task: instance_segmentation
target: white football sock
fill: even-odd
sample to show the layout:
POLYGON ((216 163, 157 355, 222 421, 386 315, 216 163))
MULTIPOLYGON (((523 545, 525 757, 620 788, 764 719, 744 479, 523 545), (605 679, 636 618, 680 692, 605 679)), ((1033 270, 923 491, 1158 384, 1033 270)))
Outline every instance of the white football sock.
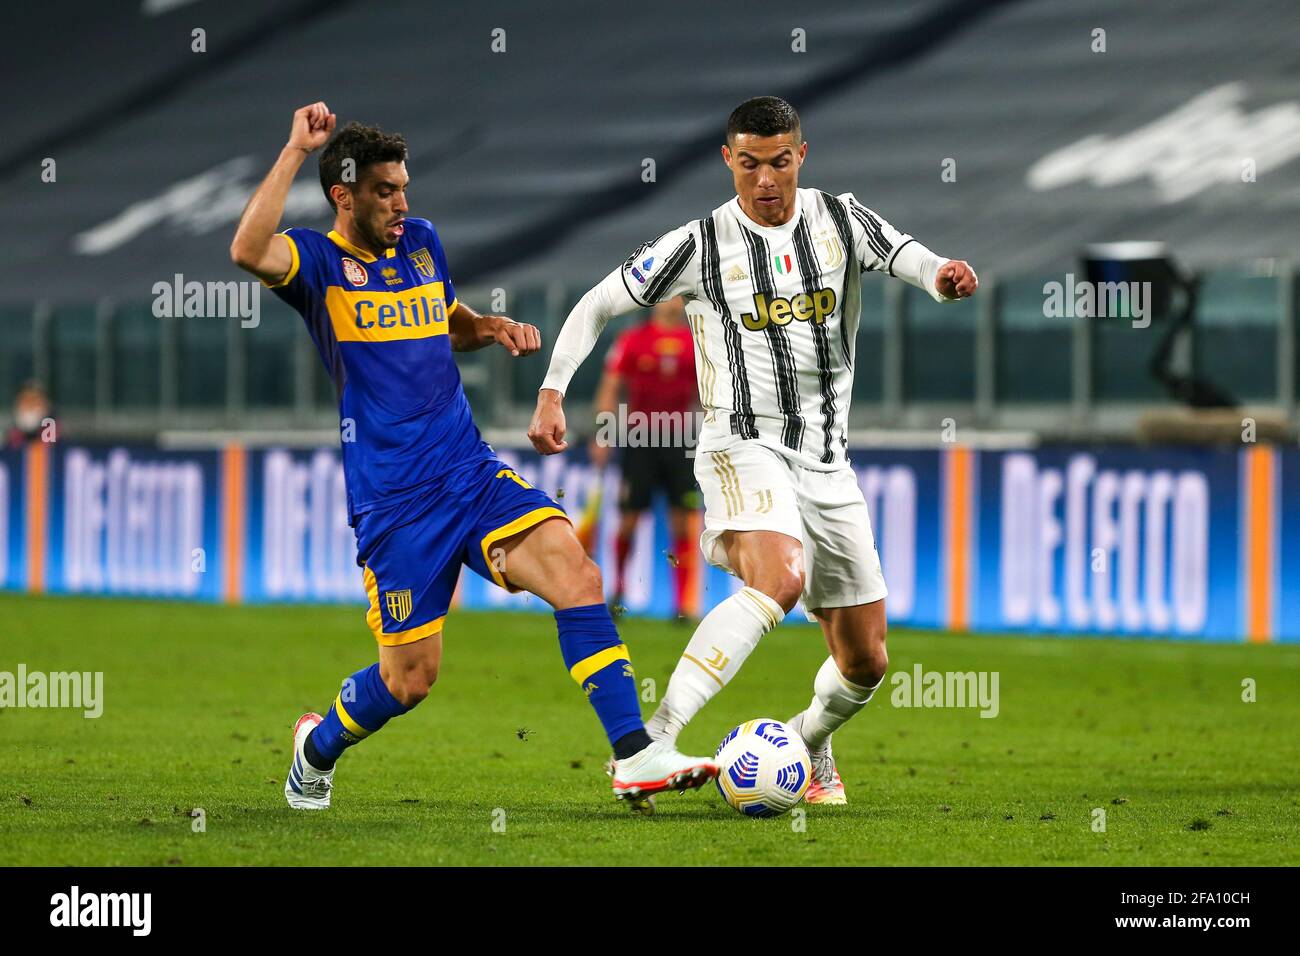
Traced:
POLYGON ((785 615, 780 605, 767 595, 747 585, 714 607, 699 624, 674 671, 660 705, 645 727, 652 737, 675 742, 681 730, 735 674, 763 636, 778 625, 785 615))
POLYGON ((802 736, 810 751, 821 750, 832 733, 846 722, 867 704, 883 679, 874 686, 868 687, 856 684, 843 677, 833 659, 829 656, 819 670, 814 681, 814 697, 803 715, 802 736))

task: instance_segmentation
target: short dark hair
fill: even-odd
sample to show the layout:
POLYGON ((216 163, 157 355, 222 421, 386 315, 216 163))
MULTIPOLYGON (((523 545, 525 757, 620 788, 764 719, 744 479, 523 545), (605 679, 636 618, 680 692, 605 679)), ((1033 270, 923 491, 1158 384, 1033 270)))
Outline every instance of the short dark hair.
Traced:
POLYGON ((725 137, 729 143, 739 134, 749 134, 767 137, 793 132, 797 143, 801 138, 801 128, 798 113, 788 102, 776 96, 761 96, 747 100, 734 109, 729 117, 725 137))
POLYGON ((336 204, 330 194, 331 187, 336 184, 351 185, 343 182, 343 164, 346 159, 354 160, 356 181, 360 181, 366 169, 376 163, 405 161, 408 153, 406 144, 402 135, 386 133, 377 127, 362 125, 354 121, 336 132, 325 146, 319 161, 319 174, 321 186, 332 209, 336 209, 336 204))

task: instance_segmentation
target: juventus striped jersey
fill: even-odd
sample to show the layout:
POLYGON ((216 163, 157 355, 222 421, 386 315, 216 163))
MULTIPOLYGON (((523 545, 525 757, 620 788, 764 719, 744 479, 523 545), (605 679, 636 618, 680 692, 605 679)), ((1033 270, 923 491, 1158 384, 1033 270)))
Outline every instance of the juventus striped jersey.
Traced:
POLYGON ((642 246, 579 302, 561 330, 543 387, 563 392, 610 317, 680 295, 685 298, 695 345, 697 382, 705 418, 698 445, 703 452, 736 436, 766 445, 808 467, 829 471, 846 465, 847 427, 860 307, 862 271, 882 271, 915 284, 939 301, 948 301, 935 288, 936 273, 945 261, 859 203, 850 192, 836 196, 814 189, 798 189, 794 215, 783 226, 769 227, 751 220, 735 197, 704 218, 679 227, 642 246))

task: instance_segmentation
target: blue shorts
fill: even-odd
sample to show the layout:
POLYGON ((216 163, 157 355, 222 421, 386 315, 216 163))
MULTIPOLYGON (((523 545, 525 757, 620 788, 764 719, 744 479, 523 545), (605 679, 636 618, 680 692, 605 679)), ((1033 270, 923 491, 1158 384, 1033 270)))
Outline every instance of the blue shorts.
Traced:
POLYGON ((359 515, 355 525, 359 563, 362 567, 369 604, 366 621, 380 645, 395 646, 411 643, 441 631, 463 564, 507 590, 518 591, 504 580, 502 554, 493 552, 495 544, 553 517, 568 518, 552 498, 527 483, 499 458, 483 458, 447 474, 411 500, 359 515))

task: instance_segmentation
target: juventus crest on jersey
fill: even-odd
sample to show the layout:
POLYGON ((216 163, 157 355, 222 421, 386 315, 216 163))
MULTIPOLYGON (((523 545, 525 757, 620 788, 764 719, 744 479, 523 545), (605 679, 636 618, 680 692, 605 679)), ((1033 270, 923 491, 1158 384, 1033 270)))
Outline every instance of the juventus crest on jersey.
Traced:
POLYGON ((863 271, 891 271, 896 257, 911 240, 848 194, 836 196, 814 189, 798 189, 794 216, 782 226, 767 227, 747 217, 736 198, 714 210, 710 216, 682 226, 637 249, 620 269, 628 294, 645 307, 677 295, 684 296, 695 342, 698 386, 706 417, 700 448, 729 435, 758 440, 813 468, 832 469, 846 464, 847 428, 863 271))

